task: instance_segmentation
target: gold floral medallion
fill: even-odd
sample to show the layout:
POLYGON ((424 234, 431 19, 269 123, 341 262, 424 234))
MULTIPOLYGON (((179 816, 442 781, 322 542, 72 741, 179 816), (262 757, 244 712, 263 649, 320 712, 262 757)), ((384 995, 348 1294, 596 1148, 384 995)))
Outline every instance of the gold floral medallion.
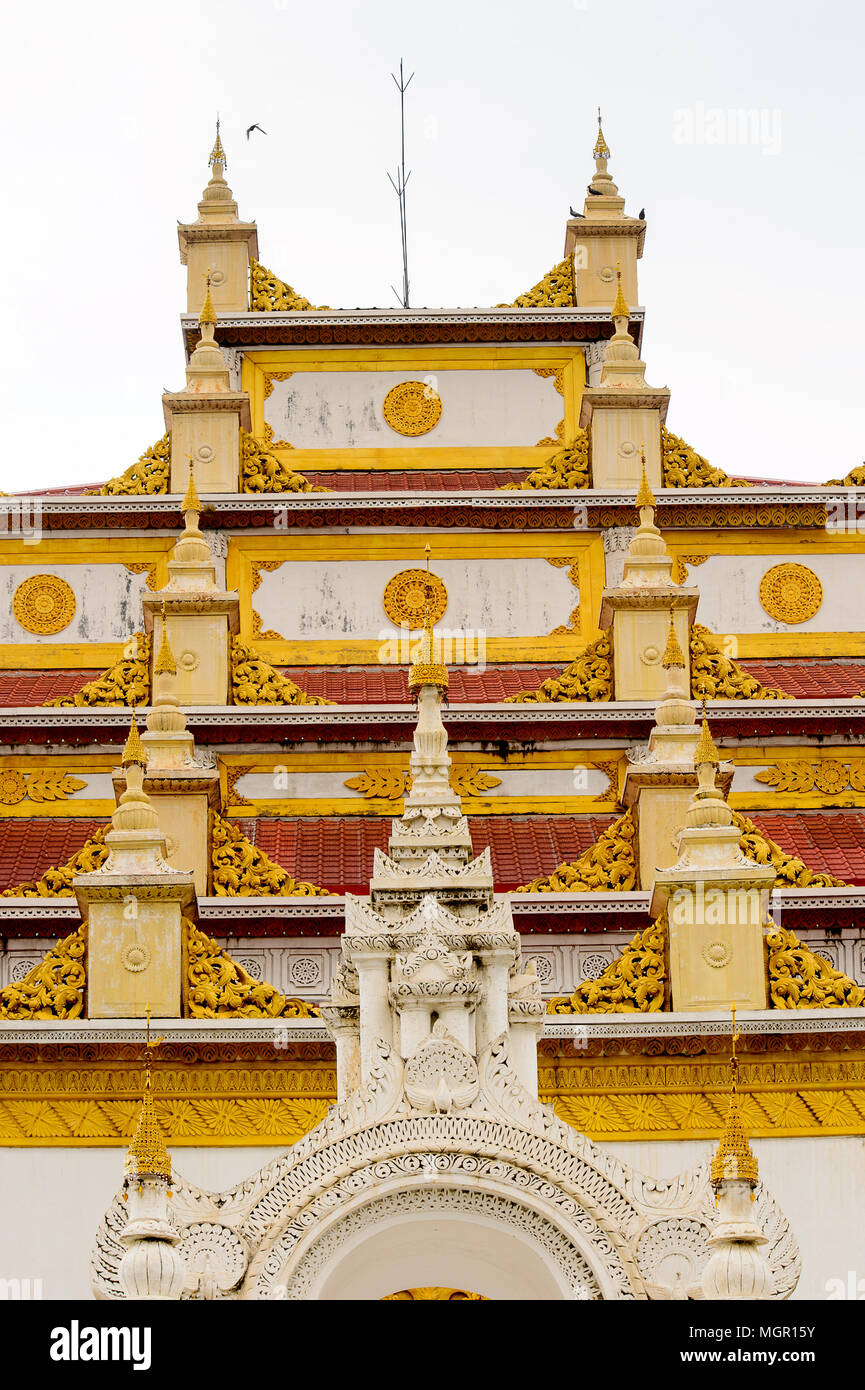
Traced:
POLYGON ((428 433, 438 424, 442 413, 442 401, 436 390, 429 384, 417 380, 399 383, 388 392, 383 403, 383 413, 386 423, 396 432, 404 436, 415 437, 428 433))
POLYGON ((15 805, 24 800, 27 794, 26 778, 19 772, 11 769, 4 769, 0 774, 0 804, 8 806, 15 805))
POLYGON ((396 626, 416 629, 424 626, 427 614, 427 587, 429 590, 429 620, 433 626, 443 617, 448 605, 448 594, 443 581, 436 575, 421 569, 409 569, 399 573, 389 581, 384 591, 383 604, 387 616, 396 626))
POLYGON ((76 610, 76 597, 71 587, 64 579, 48 574, 39 574, 24 580, 15 591, 13 598, 13 613, 19 624, 27 631, 37 635, 50 635, 61 631, 71 622, 76 610))
POLYGON ((823 595, 820 579, 810 568, 797 563, 784 563, 771 567, 760 580, 759 595, 761 604, 770 617, 786 624, 799 624, 807 621, 815 615, 821 606, 823 595))

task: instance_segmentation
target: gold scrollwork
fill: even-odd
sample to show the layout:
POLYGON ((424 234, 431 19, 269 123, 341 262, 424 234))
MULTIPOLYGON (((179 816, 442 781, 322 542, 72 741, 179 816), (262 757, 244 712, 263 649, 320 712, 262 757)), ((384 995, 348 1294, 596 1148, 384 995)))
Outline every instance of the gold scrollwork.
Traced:
POLYGON ((520 482, 502 485, 498 490, 581 490, 589 487, 591 476, 589 438, 585 430, 578 429, 573 443, 558 451, 520 482))
POLYGON ((507 703, 601 702, 611 700, 613 692, 612 671, 612 647, 608 636, 604 635, 588 646, 585 652, 556 677, 547 678, 536 690, 525 691, 505 698, 507 703))
POLYGON ((728 488, 749 488, 755 486, 750 481, 730 478, 723 470, 715 468, 686 442, 662 425, 661 438, 663 483, 664 488, 692 488, 705 487, 728 488))
POLYGON ((395 625, 415 629, 422 628, 427 620, 427 599, 429 602, 429 622, 434 626, 445 614, 448 604, 448 593, 444 582, 436 575, 421 569, 409 569, 400 572, 389 580, 385 588, 382 602, 387 616, 395 625))
POLYGON ((844 1007, 861 1007, 865 1002, 865 990, 823 958, 801 943, 793 932, 773 926, 767 937, 769 994, 771 1008, 822 1009, 844 1007))
POLYGON ((150 636, 140 633, 135 635, 125 650, 123 656, 104 672, 72 695, 53 698, 45 702, 46 707, 92 707, 115 706, 135 707, 148 704, 150 693, 150 636))
POLYGON ((380 1301, 489 1301, 486 1296, 468 1291, 439 1286, 423 1286, 404 1290, 383 1297, 380 1301))
POLYGON ((284 869, 272 861, 265 852, 250 842, 237 827, 218 813, 213 814, 211 832, 211 856, 213 891, 218 896, 332 896, 329 890, 306 881, 296 880, 284 869))
POLYGON ((752 821, 737 812, 732 812, 732 823, 741 831, 739 847, 744 854, 755 862, 761 864, 771 864, 776 871, 776 887, 843 887, 848 886, 843 880, 828 873, 811 870, 798 858, 787 853, 778 844, 762 833, 752 821))
POLYGON ((415 437, 428 433, 436 427, 442 415, 442 403, 440 395, 430 384, 422 381, 413 380, 396 384, 388 392, 384 399, 382 410, 385 421, 395 432, 407 437, 415 437))
MULTIPOLYGON (((291 492, 296 493, 327 492, 331 490, 314 485, 301 474, 289 468, 272 451, 273 444, 263 443, 245 431, 240 430, 240 466, 241 488, 242 492, 267 493, 291 492)), ((283 441, 278 441, 278 447, 291 447, 283 441)))
POLYGON ((84 1006, 85 972, 84 962, 86 946, 85 929, 83 925, 63 939, 34 966, 20 983, 13 984, 0 991, 0 1019, 8 1021, 35 1019, 53 1020, 78 1018, 82 1015, 84 1006))
POLYGON ((634 890, 637 878, 636 837, 636 824, 633 809, 629 810, 606 829, 594 844, 581 854, 575 861, 563 863, 548 877, 540 877, 514 890, 519 893, 571 893, 604 891, 627 892, 634 890))
POLYGON ((694 624, 691 630, 690 644, 692 697, 696 699, 731 699, 778 700, 795 698, 780 689, 763 686, 732 658, 725 655, 721 650, 718 638, 702 625, 694 624))
POLYGON ((256 260, 250 260, 250 310, 258 312, 306 311, 318 309, 324 310, 330 306, 315 306, 256 260))
POLYGON ((823 597, 822 583, 815 572, 806 566, 796 563, 783 563, 771 567, 761 578, 759 589, 760 603, 769 616, 780 622, 790 625, 801 624, 811 619, 820 608, 823 597))
POLYGON ((67 627, 74 617, 76 609, 76 600, 74 592, 68 582, 58 576, 49 574, 41 574, 28 577, 16 588, 13 598, 13 612, 16 620, 25 630, 36 635, 53 635, 67 627))
POLYGON ((184 919, 186 948, 185 1015, 194 1018, 239 1017, 305 1018, 321 1016, 317 1005, 282 995, 273 985, 256 980, 213 939, 209 937, 188 919, 184 919))
POLYGON ((576 307, 576 292, 574 254, 572 253, 556 265, 534 286, 511 303, 497 306, 502 308, 513 307, 521 308, 576 307))
POLYGON ((553 998, 547 1003, 547 1012, 554 1014, 630 1012, 654 1012, 663 1011, 667 994, 667 918, 663 914, 637 935, 597 978, 580 984, 570 996, 553 998))
POLYGON ((308 695, 293 682, 282 675, 250 646, 233 635, 231 643, 230 668, 232 700, 235 705, 283 704, 294 705, 329 705, 335 703, 323 697, 308 695))
POLYGON ((170 435, 167 433, 153 445, 146 449, 139 459, 121 475, 109 481, 99 488, 86 490, 85 495, 148 495, 168 493, 171 456, 170 435))

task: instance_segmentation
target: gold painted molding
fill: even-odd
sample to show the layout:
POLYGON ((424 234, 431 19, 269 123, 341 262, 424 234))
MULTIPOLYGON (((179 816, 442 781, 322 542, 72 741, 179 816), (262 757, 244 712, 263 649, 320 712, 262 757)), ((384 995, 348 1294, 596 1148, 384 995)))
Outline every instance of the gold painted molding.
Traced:
MULTIPOLYGON (((266 1044, 163 1044, 157 1073, 155 1101, 158 1118, 171 1148, 282 1145, 293 1143, 324 1118, 337 1093, 333 1047, 324 1043, 293 1043, 283 1051, 266 1044)), ((705 1040, 682 1038, 659 1042, 658 1055, 646 1056, 638 1042, 607 1044, 608 1055, 593 1055, 594 1047, 578 1054, 571 1043, 547 1040, 539 1048, 540 1091, 563 1119, 598 1142, 692 1139, 716 1140, 723 1127, 729 1100, 728 1039, 710 1039, 716 1046, 708 1056, 705 1040), (696 1042, 699 1056, 678 1055, 696 1042)), ((133 1134, 140 1107, 140 1048, 115 1044, 58 1047, 51 1045, 0 1049, 0 1147, 123 1147, 133 1134)), ((796 1039, 761 1039, 766 1053, 742 1053, 740 1077, 744 1121, 752 1138, 865 1134, 865 1048, 861 1036, 851 1050, 791 1050, 796 1039)))

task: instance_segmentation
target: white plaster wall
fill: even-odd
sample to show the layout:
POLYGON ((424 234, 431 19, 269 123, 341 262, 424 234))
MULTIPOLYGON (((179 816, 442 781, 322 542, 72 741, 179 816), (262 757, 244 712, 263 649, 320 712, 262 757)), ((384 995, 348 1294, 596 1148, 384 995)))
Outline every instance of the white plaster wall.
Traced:
MULTIPOLYGON (((610 785, 606 774, 594 768, 582 767, 567 769, 536 767, 517 768, 487 767, 480 757, 478 763, 484 771, 500 779, 501 784, 479 794, 485 797, 508 796, 529 797, 597 797, 610 785)), ((346 780, 359 776, 365 765, 361 754, 356 769, 325 772, 286 771, 278 773, 249 773, 237 780, 236 789, 240 795, 253 800, 294 800, 357 796, 358 802, 363 800, 361 794, 345 786, 346 780)), ((406 749, 403 766, 407 767, 409 753, 406 749)))
POLYGON ((701 590, 696 620, 716 632, 820 632, 865 630, 865 557, 854 554, 819 554, 808 550, 801 554, 755 555, 716 555, 691 570, 688 582, 701 590), (786 624, 771 618, 759 600, 759 586, 763 575, 773 566, 785 563, 799 563, 812 570, 819 577, 823 590, 822 603, 815 616, 802 624, 786 624))
POLYGON ((556 392, 553 377, 538 377, 532 369, 472 370, 446 369, 434 372, 357 371, 353 372, 295 372, 286 382, 274 382, 273 391, 264 406, 265 420, 273 427, 276 439, 285 439, 297 448, 384 448, 468 446, 535 446, 541 438, 555 437, 555 428, 564 416, 564 398, 556 392), (443 412, 432 432, 416 437, 403 436, 390 428, 381 411, 386 394, 397 384, 406 381, 422 381, 440 394, 443 412))
POLYGON ((0 643, 38 643, 111 642, 128 640, 134 632, 143 628, 140 597, 146 582, 145 574, 132 574, 123 564, 93 563, 63 565, 46 563, 27 565, 5 565, 0 568, 0 643), (14 592, 25 579, 41 574, 49 574, 64 579, 73 590, 76 600, 76 611, 70 623, 58 633, 42 636, 29 632, 16 621, 12 609, 14 592))
MULTIPOLYGON (((841 1136, 820 1138, 767 1138, 751 1140, 762 1178, 790 1222, 798 1242, 802 1260, 802 1275, 793 1300, 825 1300, 827 1280, 839 1278, 846 1281, 849 1270, 857 1271, 857 1277, 865 1280, 865 1138, 841 1136)), ((717 1140, 608 1143, 601 1146, 648 1175, 669 1178, 704 1161, 714 1152, 717 1140)))
MULTIPOLYGON (((287 639, 386 639, 400 634, 387 618, 382 602, 387 581, 405 569, 423 568, 420 561, 352 561, 329 562, 301 560, 285 562, 278 571, 264 572, 252 602, 262 618, 263 628, 278 632, 287 639)), ((430 568, 446 584, 449 606, 437 627, 443 631, 483 632, 496 637, 545 635, 567 622, 579 599, 579 590, 569 581, 567 568, 555 568, 539 557, 436 559, 430 568)))
MULTIPOLYGON (((93 1234, 122 1177, 124 1151, 119 1148, 67 1149, 0 1149, 0 1183, 6 1196, 0 1231, 0 1278, 42 1278, 44 1298, 76 1299, 90 1297, 88 1265, 93 1234)), ((832 1137, 820 1139, 761 1139, 752 1141, 762 1176, 791 1223, 801 1249, 803 1273, 793 1299, 825 1299, 828 1279, 847 1279, 848 1270, 865 1279, 865 1227, 862 1192, 865 1185, 865 1138, 832 1137)), ((175 1168, 185 1179, 208 1189, 223 1189, 256 1171, 281 1151, 276 1147, 188 1148, 174 1150, 175 1168)), ((613 1143, 601 1146, 647 1174, 668 1178, 705 1160, 714 1149, 713 1141, 613 1143)))

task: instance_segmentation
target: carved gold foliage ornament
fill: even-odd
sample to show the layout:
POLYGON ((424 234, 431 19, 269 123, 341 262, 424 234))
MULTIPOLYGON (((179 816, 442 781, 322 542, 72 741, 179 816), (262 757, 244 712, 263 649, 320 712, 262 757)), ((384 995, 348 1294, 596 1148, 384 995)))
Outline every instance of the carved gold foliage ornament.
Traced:
POLYGON ((603 832, 599 839, 574 861, 563 863, 549 877, 541 877, 514 890, 519 893, 569 893, 605 891, 628 892, 636 888, 637 868, 635 845, 636 827, 633 809, 629 809, 603 832))
POLYGON ((211 855, 213 891, 218 896, 332 896, 329 890, 305 881, 296 880, 284 869, 272 861, 266 853, 251 843, 240 830, 216 812, 213 817, 211 831, 211 855))
POLYGON ((243 806, 251 807, 255 804, 237 791, 236 786, 237 782, 248 773, 254 771, 254 766, 250 764, 241 764, 226 767, 226 790, 225 805, 229 807, 234 806, 243 806))
POLYGON ((345 780, 344 784, 347 788, 359 792, 366 800, 377 799, 392 801, 402 800, 412 782, 408 772, 389 768, 370 768, 364 770, 358 775, 345 780))
POLYGON ((157 572, 156 562, 123 562, 126 569, 133 574, 146 574, 146 587, 154 592, 158 587, 157 572))
POLYGON ((161 439, 145 450, 137 462, 132 465, 121 475, 109 481, 99 488, 87 490, 86 495, 154 495, 168 492, 171 455, 170 436, 167 432, 161 439))
POLYGON ((282 675, 250 646, 233 636, 231 642, 231 680, 232 702, 236 705, 280 704, 289 705, 329 705, 335 703, 323 697, 307 695, 293 682, 282 675))
POLYGON ((250 260, 250 309, 257 312, 325 310, 330 306, 315 306, 257 261, 250 260))
POLYGON ((71 586, 62 578, 49 574, 32 575, 17 586, 13 598, 13 612, 18 624, 27 631, 36 635, 53 635, 63 630, 71 622, 76 610, 76 598, 71 586))
POLYGON ((390 389, 385 397, 382 407, 383 416, 387 424, 397 433, 406 437, 416 437, 430 432, 438 423, 442 414, 442 401, 437 391, 427 382, 413 380, 399 383, 390 389))
POLYGON ((693 488, 702 487, 735 488, 752 487, 753 483, 743 479, 733 480, 723 470, 715 468, 683 440, 662 426, 661 438, 663 484, 664 488, 693 488))
MULTIPOLYGON (((575 557, 545 557, 547 563, 556 568, 567 568, 569 580, 579 593, 579 559, 575 557)), ((576 607, 571 610, 567 624, 563 624, 554 628, 549 635, 560 635, 579 634, 581 630, 581 609, 578 602, 576 607)))
POLYGON ((688 566, 700 566, 709 559, 708 553, 692 553, 674 557, 672 576, 673 580, 676 584, 685 585, 688 579, 688 566))
POLYGON ((822 485, 827 487, 836 486, 865 486, 865 464, 853 468, 843 479, 833 479, 822 485))
POLYGON ((777 1008, 821 1009, 843 1007, 862 1007, 865 1002, 865 990, 823 958, 801 943, 793 932, 776 927, 772 922, 767 939, 770 1007, 777 1008))
POLYGON ((3 890, 0 897, 53 897, 73 895, 72 880, 78 874, 93 872, 103 864, 108 856, 108 849, 104 842, 105 828, 99 828, 64 865, 48 868, 38 880, 31 880, 3 890))
POLYGON ((58 943, 42 960, 33 967, 21 982, 10 985, 0 992, 0 1019, 10 1021, 34 1019, 52 1020, 77 1018, 83 1014, 85 979, 84 959, 86 947, 85 930, 83 925, 58 943))
POLYGON ((789 625, 801 624, 814 617, 821 605, 823 597, 822 585, 818 576, 809 567, 796 563, 782 563, 772 567, 762 577, 759 587, 759 596, 761 604, 770 617, 789 625))
POLYGON ((772 864, 776 873, 775 887, 847 887, 844 881, 828 873, 810 870, 800 859, 787 853, 775 842, 761 832, 751 820, 734 811, 732 815, 732 822, 741 832, 739 847, 744 854, 758 864, 772 864))
MULTIPOLYGON (((331 490, 313 484, 301 474, 290 469, 272 452, 270 447, 245 431, 240 430, 240 464, 241 488, 243 492, 298 493, 327 492, 331 490)), ((280 440, 279 447, 290 447, 280 440)))
POLYGON ((434 626, 445 614, 448 604, 448 593, 444 582, 436 575, 421 569, 408 569, 396 574, 386 585, 382 601, 387 616, 395 625, 412 629, 422 628, 427 620, 427 600, 429 604, 428 620, 434 626))
POLYGON ((723 653, 719 644, 721 640, 700 624, 694 624, 691 630, 690 644, 691 664, 691 685, 692 697, 698 699, 741 699, 778 700, 795 698, 780 689, 765 687, 734 660, 723 653))
POLYGON ((609 637, 604 635, 588 646, 583 654, 567 667, 559 676, 548 678, 536 690, 523 692, 505 698, 505 703, 600 702, 611 700, 613 692, 612 675, 612 650, 609 637))
MULTIPOLYGON (((402 799, 411 788, 412 778, 408 772, 385 767, 364 769, 360 774, 345 781, 345 786, 360 793, 367 800, 376 799, 395 801, 402 799)), ((501 779, 484 770, 478 764, 451 768, 449 780, 451 786, 460 797, 475 797, 501 784, 501 779)))
POLYGON ((637 935, 597 978, 580 984, 571 996, 552 998, 547 1005, 547 1012, 553 1014, 632 1012, 655 1012, 663 1010, 667 993, 667 918, 663 914, 637 935))
POLYGON ((140 633, 135 635, 125 650, 123 656, 104 672, 72 695, 53 698, 44 702, 47 707, 85 707, 124 706, 130 708, 148 704, 150 696, 150 636, 140 633))
POLYGON ((188 919, 184 919, 186 951, 185 1015, 194 1018, 239 1017, 305 1018, 321 1016, 317 1005, 284 996, 271 984, 256 980, 213 939, 209 937, 188 919))
POLYGON ((12 769, 2 769, 0 773, 0 805, 13 806, 27 799, 33 802, 42 803, 65 799, 86 786, 86 782, 65 771, 45 769, 25 773, 12 769))
POLYGON ((497 490, 577 490, 589 488, 591 479, 589 448, 589 438, 585 430, 578 429, 574 442, 555 453, 542 465, 535 469, 520 482, 503 485, 497 490))
MULTIPOLYGON (((281 567, 284 562, 280 560, 253 560, 251 562, 251 593, 257 591, 262 581, 262 574, 266 572, 274 572, 281 567)), ((261 615, 253 608, 252 613, 252 626, 253 636, 265 640, 280 640, 283 635, 275 631, 263 629, 261 615)))
POLYGON ((556 265, 533 287, 510 304, 503 304, 496 307, 540 308, 576 306, 576 291, 574 257, 573 253, 556 265))
POLYGON ((756 773, 755 780, 774 787, 779 792, 787 792, 806 795, 815 792, 830 796, 836 796, 849 790, 855 793, 865 793, 865 762, 857 761, 848 764, 836 759, 826 759, 813 763, 802 760, 785 760, 756 773))

